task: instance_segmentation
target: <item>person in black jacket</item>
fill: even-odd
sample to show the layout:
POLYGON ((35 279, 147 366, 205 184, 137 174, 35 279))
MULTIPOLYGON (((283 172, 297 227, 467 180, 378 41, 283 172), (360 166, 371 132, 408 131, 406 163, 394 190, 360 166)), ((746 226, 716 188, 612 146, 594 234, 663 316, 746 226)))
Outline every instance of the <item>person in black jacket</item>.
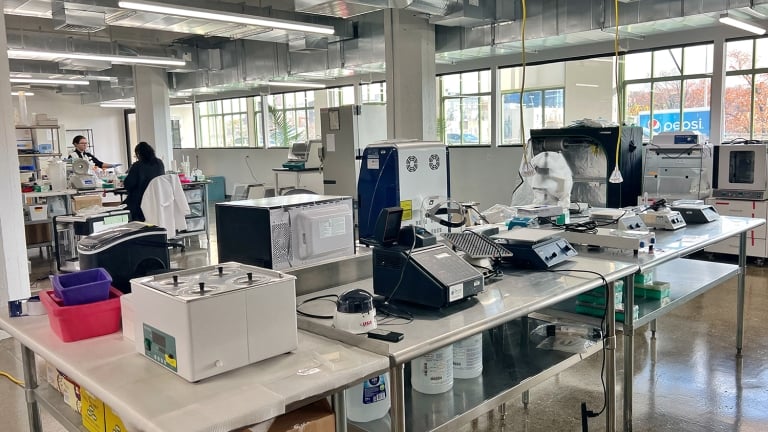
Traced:
POLYGON ((145 217, 141 209, 141 203, 145 192, 151 180, 165 173, 163 161, 156 157, 154 149, 147 142, 141 142, 135 146, 135 155, 138 161, 132 164, 124 181, 124 186, 127 192, 127 196, 124 202, 131 214, 132 220, 137 221, 144 221, 145 217))

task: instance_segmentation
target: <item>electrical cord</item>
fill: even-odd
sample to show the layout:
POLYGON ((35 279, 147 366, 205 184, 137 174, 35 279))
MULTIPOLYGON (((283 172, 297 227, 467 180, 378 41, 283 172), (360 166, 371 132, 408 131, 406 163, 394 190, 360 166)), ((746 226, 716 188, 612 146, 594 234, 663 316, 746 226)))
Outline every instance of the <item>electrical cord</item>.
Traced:
POLYGON ((619 157, 621 146, 622 135, 623 113, 624 111, 621 96, 621 77, 619 65, 619 14, 619 0, 614 0, 615 12, 615 22, 614 53, 616 62, 615 66, 616 92, 618 116, 618 130, 616 147, 615 152, 615 170, 619 170, 619 157))
POLYGON ((300 310, 301 306, 312 302, 324 300, 323 301, 335 302, 331 298, 338 300, 339 296, 335 294, 327 294, 329 295, 324 295, 313 297, 303 301, 296 306, 296 313, 301 316, 318 319, 332 319, 335 317, 332 315, 320 315, 307 313, 300 310))
POLYGON ((472 211, 474 211, 484 223, 489 224, 491 224, 490 223, 486 217, 478 210, 473 206, 469 206, 468 208, 472 211))
POLYGON ((521 0, 522 13, 521 22, 521 84, 519 100, 520 140, 523 145, 523 167, 527 167, 530 162, 528 158, 528 150, 530 145, 529 141, 525 139, 524 116, 524 96, 526 80, 526 68, 527 64, 526 57, 526 48, 525 41, 527 18, 527 4, 526 0, 521 0))
POLYGON ((547 269, 548 272, 557 273, 567 273, 571 272, 592 274, 600 277, 605 287, 605 294, 606 308, 601 319, 600 328, 603 334, 602 344, 603 343, 600 377, 603 389, 604 399, 602 408, 596 412, 590 410, 586 410, 586 403, 582 403, 582 411, 586 416, 591 418, 600 416, 605 410, 607 406, 607 387, 605 381, 604 375, 606 360, 605 352, 606 348, 605 346, 606 330, 605 326, 607 311, 607 302, 608 304, 610 294, 608 288, 609 284, 605 276, 600 273, 595 271, 585 270, 569 269, 557 270, 547 269))
POLYGON ((0 371, 0 376, 7 378, 9 380, 14 384, 22 388, 24 388, 24 382, 16 378, 10 374, 4 371, 0 371))
POLYGON ((417 236, 416 229, 415 225, 411 225, 413 233, 413 240, 400 273, 399 279, 395 287, 390 294, 386 299, 385 303, 389 304, 392 299, 397 291, 400 287, 408 264, 411 258, 411 255, 415 247, 416 243, 417 236))

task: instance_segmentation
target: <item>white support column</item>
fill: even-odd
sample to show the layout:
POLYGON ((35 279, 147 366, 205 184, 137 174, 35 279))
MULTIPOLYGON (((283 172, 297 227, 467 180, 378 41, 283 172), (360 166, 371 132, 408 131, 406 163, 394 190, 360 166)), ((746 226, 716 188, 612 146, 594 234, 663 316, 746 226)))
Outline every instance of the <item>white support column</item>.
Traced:
MULTIPOLYGON (((0 208, 0 305, 5 305, 10 300, 27 299, 30 295, 30 284, 28 271, 22 199, 18 173, 19 161, 17 152, 13 105, 11 99, 11 87, 9 82, 2 79, 0 83, 0 102, 0 120, 0 136, 3 140, 3 145, 0 145, 0 168, 3 174, 0 178, 0 200, 3 204, 0 208)), ((0 77, 8 78, 10 74, 7 53, 7 42, 5 21, 0 19, 0 77)))
POLYGON ((385 15, 387 104, 387 113, 388 139, 419 139, 434 140, 438 137, 436 131, 437 115, 436 102, 434 25, 430 25, 425 19, 403 9, 389 9, 385 15))
POLYGON ((726 49, 725 39, 721 37, 714 40, 713 55, 713 72, 711 82, 710 121, 710 144, 721 144, 723 140, 724 120, 724 101, 726 77, 725 51, 726 49))
POLYGON ((158 157, 162 159, 166 168, 170 168, 170 162, 173 158, 170 118, 169 99, 169 91, 167 81, 167 73, 165 69, 145 66, 134 66, 135 99, 138 140, 147 142, 155 148, 158 157))

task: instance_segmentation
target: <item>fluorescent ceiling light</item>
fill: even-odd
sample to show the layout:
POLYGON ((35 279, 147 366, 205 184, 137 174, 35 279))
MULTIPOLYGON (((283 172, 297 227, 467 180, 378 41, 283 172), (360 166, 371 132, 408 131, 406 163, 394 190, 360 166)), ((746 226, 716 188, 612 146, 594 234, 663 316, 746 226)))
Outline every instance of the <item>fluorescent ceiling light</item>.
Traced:
POLYGON ((136 56, 80 53, 74 52, 50 51, 42 51, 19 49, 8 49, 8 57, 16 59, 32 59, 54 61, 69 59, 104 61, 119 64, 140 64, 164 66, 182 66, 186 64, 185 60, 161 57, 136 56))
POLYGON ((763 35, 766 33, 766 29, 732 17, 727 14, 720 15, 719 22, 759 35, 763 35))
MULTIPOLYGON (((32 92, 21 92, 26 96, 33 96, 36 95, 32 92)), ((21 93, 19 92, 14 91, 10 93, 13 96, 17 96, 21 93)))
POLYGON ((333 35, 335 31, 333 27, 329 26, 298 22, 251 15, 232 13, 192 7, 159 3, 144 1, 118 1, 119 8, 148 12, 203 19, 222 22, 233 23, 276 28, 286 30, 333 35))
POLYGON ((325 84, 316 83, 312 83, 293 81, 269 81, 261 84, 273 86, 293 87, 308 88, 317 88, 319 89, 327 87, 325 84))
POLYGON ((107 108, 128 108, 132 109, 135 108, 135 105, 130 103, 117 103, 103 102, 105 103, 100 103, 100 107, 107 108))
POLYGON ((89 81, 81 80, 75 80, 53 79, 41 79, 19 78, 10 78, 10 83, 40 84, 50 84, 81 85, 89 85, 89 81))
POLYGON ((576 83, 575 86, 582 87, 598 88, 599 86, 600 85, 596 84, 578 83, 576 83))

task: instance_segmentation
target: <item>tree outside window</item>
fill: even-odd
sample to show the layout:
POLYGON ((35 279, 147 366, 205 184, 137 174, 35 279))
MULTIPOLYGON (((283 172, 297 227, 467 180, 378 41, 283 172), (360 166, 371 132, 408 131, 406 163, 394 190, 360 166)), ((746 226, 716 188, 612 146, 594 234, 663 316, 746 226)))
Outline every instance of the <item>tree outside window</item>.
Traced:
POLYGON ((768 38, 731 41, 726 42, 726 68, 724 118, 724 140, 730 140, 739 138, 750 139, 768 139, 768 53, 768 38))

